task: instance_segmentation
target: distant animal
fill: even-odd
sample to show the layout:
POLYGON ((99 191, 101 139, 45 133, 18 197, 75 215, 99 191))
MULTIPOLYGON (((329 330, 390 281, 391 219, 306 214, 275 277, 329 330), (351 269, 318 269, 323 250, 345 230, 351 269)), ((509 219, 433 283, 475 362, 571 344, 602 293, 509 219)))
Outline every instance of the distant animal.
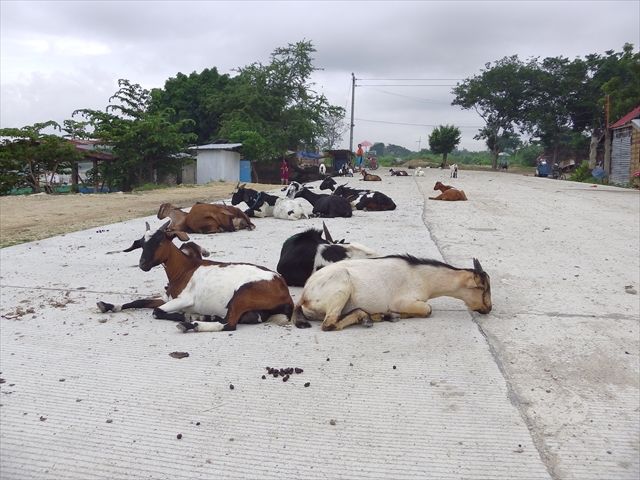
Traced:
POLYGON ((325 175, 326 173, 326 165, 324 163, 320 163, 319 168, 319 172, 321 175, 325 175))
POLYGON ((169 282, 165 290, 166 298, 152 298, 137 300, 120 305, 100 301, 96 304, 101 312, 117 312, 125 309, 140 308, 152 308, 154 318, 178 321, 178 327, 182 332, 225 331, 235 330, 239 323, 257 323, 268 320, 287 322, 291 317, 293 305, 286 282, 280 275, 264 267, 248 263, 225 263, 201 259, 203 252, 199 247, 187 244, 180 249, 172 242, 175 237, 183 241, 190 240, 186 233, 170 229, 169 221, 152 233, 147 222, 144 236, 136 241, 124 252, 142 249, 139 266, 145 272, 158 265, 163 265, 169 282))
POLYGON ((451 165, 450 166, 450 178, 457 178, 458 176, 458 166, 457 164, 453 164, 451 165))
POLYGON ((350 202, 354 210, 380 211, 395 210, 396 205, 390 197, 380 192, 352 188, 345 185, 341 185, 336 187, 336 183, 334 179, 330 177, 326 177, 319 186, 320 190, 328 189, 332 190, 334 195, 342 196, 350 202))
POLYGON ((486 314, 492 310, 490 279, 477 259, 473 260, 474 269, 462 269, 434 260, 417 258, 410 255, 391 255, 375 258, 347 260, 329 265, 314 273, 307 281, 301 296, 294 309, 292 321, 298 328, 310 327, 308 320, 322 320, 322 330, 340 330, 352 324, 360 323, 370 327, 374 321, 413 317, 427 317, 433 311, 427 300, 438 297, 447 296, 462 300, 470 310, 486 314))
POLYGON ((463 190, 459 190, 449 185, 445 185, 438 181, 434 186, 434 190, 440 190, 442 193, 436 197, 428 197, 432 200, 455 201, 466 201, 467 199, 465 192, 463 190))
POLYGON ((158 219, 170 218, 172 230, 190 233, 211 233, 230 232, 242 229, 246 229, 253 230, 255 226, 246 214, 234 206, 215 204, 197 203, 193 205, 188 213, 183 211, 169 203, 163 203, 159 208, 157 215, 158 219))
POLYGON ((363 179, 361 180, 368 181, 380 181, 382 180, 380 176, 372 174, 367 173, 365 169, 362 169, 361 172, 362 176, 363 174, 363 179))
POLYGON ((415 171, 414 172, 414 176, 424 176, 424 169, 423 171, 422 167, 417 167, 415 171))
POLYGON ((398 170, 391 168, 389 171, 389 173, 393 176, 409 176, 408 172, 405 170, 398 170))
POLYGON ((253 189, 246 188, 245 184, 237 186, 236 191, 233 193, 231 201, 232 205, 236 205, 242 202, 246 203, 249 207, 245 212, 249 217, 271 217, 289 220, 297 220, 310 217, 312 213, 312 205, 304 199, 297 199, 283 198, 263 192, 259 192, 253 189))
POLYGON ((377 254, 369 248, 357 243, 346 243, 345 240, 337 241, 333 240, 326 226, 323 221, 323 231, 326 238, 322 238, 322 231, 318 229, 310 229, 292 236, 285 241, 282 247, 279 261, 277 265, 277 271, 282 275, 289 286, 303 286, 309 277, 316 271, 329 264, 346 259, 372 257, 377 254))
POLYGON ((348 200, 336 195, 318 194, 311 192, 309 188, 295 181, 290 184, 286 190, 286 194, 288 198, 303 198, 313 205, 313 215, 326 218, 339 217, 352 217, 352 207, 348 200))

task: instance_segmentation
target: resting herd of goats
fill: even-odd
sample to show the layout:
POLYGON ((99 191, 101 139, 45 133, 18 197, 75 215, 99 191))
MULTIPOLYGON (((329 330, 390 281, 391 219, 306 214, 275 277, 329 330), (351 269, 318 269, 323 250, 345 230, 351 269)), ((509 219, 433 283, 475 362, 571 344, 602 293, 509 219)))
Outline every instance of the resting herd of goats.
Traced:
MULTIPOLYGON (((457 268, 439 261, 400 254, 382 256, 364 245, 333 240, 324 222, 322 230, 312 228, 289 237, 283 244, 276 270, 249 263, 228 263, 205 259, 210 253, 189 239, 188 233, 211 234, 256 228, 252 218, 272 217, 284 219, 351 217, 353 210, 372 211, 394 210, 396 205, 391 198, 381 192, 338 185, 332 176, 326 176, 319 186, 319 190, 331 190, 330 194, 315 193, 310 186, 294 182, 284 189, 284 197, 254 190, 238 184, 231 200, 232 205, 196 203, 188 213, 168 203, 160 205, 157 217, 170 219, 156 231, 151 231, 147 222, 145 234, 124 251, 142 250, 138 265, 144 272, 163 264, 168 280, 163 298, 142 299, 119 305, 100 301, 97 306, 102 313, 134 308, 152 308, 154 318, 175 321, 182 332, 234 331, 239 323, 252 324, 270 320, 281 325, 293 323, 298 328, 310 327, 309 320, 321 321, 322 331, 339 330, 354 324, 369 326, 378 321, 412 317, 428 317, 432 311, 428 299, 445 296, 461 299, 470 310, 487 314, 492 308, 489 276, 475 258, 472 269, 457 268), (299 300, 294 306, 288 286, 304 287, 299 300), (244 212, 235 206, 243 202, 249 207, 244 212), (173 241, 175 237, 184 242, 179 248, 173 241)), ((429 199, 451 201, 468 200, 463 191, 437 181, 434 188, 441 194, 429 199)), ((382 181, 381 177, 362 171, 363 181, 382 181)), ((409 176, 408 171, 390 169, 392 176, 409 176)), ((425 176, 420 167, 413 175, 425 176)))

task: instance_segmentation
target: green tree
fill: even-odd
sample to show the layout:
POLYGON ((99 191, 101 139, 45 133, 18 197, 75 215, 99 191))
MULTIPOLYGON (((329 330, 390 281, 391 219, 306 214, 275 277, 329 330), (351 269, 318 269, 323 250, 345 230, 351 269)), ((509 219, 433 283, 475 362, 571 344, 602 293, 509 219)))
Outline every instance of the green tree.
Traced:
POLYGON ((127 191, 142 183, 153 182, 170 174, 178 174, 189 157, 185 155, 187 147, 196 139, 195 133, 186 133, 194 122, 187 119, 175 120, 175 111, 169 109, 149 111, 150 93, 137 84, 131 84, 126 78, 118 81, 119 89, 109 100, 109 104, 104 111, 84 109, 74 112, 74 116, 80 114, 93 129, 92 136, 100 140, 111 149, 111 153, 116 157, 114 161, 102 164, 100 173, 103 180, 112 188, 118 188, 127 191))
POLYGON ((249 132, 254 136, 260 138, 266 149, 262 152, 257 152, 253 160, 269 160, 297 147, 317 148, 319 139, 326 134, 327 118, 343 117, 344 109, 330 105, 325 96, 315 92, 309 78, 317 69, 313 64, 312 54, 316 51, 310 41, 301 41, 283 48, 278 48, 271 54, 271 62, 267 65, 256 63, 238 69, 239 73, 232 91, 232 103, 235 107, 234 111, 224 115, 219 135, 244 144, 249 132))
POLYGON ((446 167, 448 154, 453 151, 460 142, 461 138, 461 133, 459 129, 452 125, 440 125, 434 129, 428 138, 431 152, 443 155, 443 159, 441 164, 441 168, 446 167))
POLYGON ((24 185, 28 186, 36 193, 41 192, 43 188, 48 192, 52 191, 52 181, 55 174, 66 173, 70 171, 73 162, 78 160, 82 157, 73 144, 58 135, 43 133, 44 129, 51 128, 61 130, 59 124, 53 121, 49 121, 19 128, 8 128, 0 129, 0 193, 5 194, 18 187, 24 185))
POLYGON ((194 123, 189 125, 187 131, 197 134, 197 142, 201 144, 213 141, 218 133, 223 115, 233 110, 234 106, 231 102, 230 93, 236 82, 227 74, 219 74, 214 66, 199 73, 193 72, 189 75, 179 73, 165 82, 163 89, 151 89, 150 113, 161 112, 171 108, 174 112, 172 119, 177 122, 183 120, 193 120, 194 123))
POLYGON ((496 169, 503 137, 512 135, 517 122, 521 117, 521 106, 524 100, 529 80, 528 72, 531 67, 530 63, 523 63, 516 55, 498 60, 493 64, 487 63, 479 75, 466 79, 455 86, 452 92, 455 96, 452 105, 458 105, 464 109, 474 109, 484 121, 485 125, 474 138, 485 140, 493 156, 492 168, 496 169))
POLYGON ((381 156, 386 155, 387 153, 385 148, 385 144, 380 142, 374 142, 370 150, 376 151, 376 155, 381 156))

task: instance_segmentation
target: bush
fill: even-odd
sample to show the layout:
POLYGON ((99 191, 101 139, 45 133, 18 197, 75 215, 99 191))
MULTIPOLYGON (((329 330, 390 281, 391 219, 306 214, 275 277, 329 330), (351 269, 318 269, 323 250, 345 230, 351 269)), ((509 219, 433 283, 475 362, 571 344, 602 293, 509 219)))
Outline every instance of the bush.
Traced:
POLYGON ((589 163, 585 161, 580 164, 571 175, 568 180, 579 182, 590 183, 598 182, 598 180, 594 178, 591 174, 591 170, 589 167, 589 163))

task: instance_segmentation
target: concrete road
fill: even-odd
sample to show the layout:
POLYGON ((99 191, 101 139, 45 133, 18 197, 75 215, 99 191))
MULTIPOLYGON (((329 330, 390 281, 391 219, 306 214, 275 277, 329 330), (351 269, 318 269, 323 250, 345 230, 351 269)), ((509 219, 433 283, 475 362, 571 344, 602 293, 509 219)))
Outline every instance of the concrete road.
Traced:
MULTIPOLYGON (((333 332, 266 325, 242 326, 234 333, 180 334, 171 322, 153 320, 147 311, 101 314, 95 307, 96 300, 120 301, 161 292, 166 281, 162 268, 145 273, 137 268, 138 253, 116 253, 142 234, 145 220, 158 227, 159 220, 149 217, 0 250, 0 378, 0 475, 1 479, 186 478, 263 478, 634 479, 640 475, 639 454, 639 234, 640 198, 637 191, 496 173, 462 172, 454 184, 465 190, 470 201, 450 203, 425 200, 436 180, 449 180, 441 170, 428 170, 424 178, 383 176, 383 182, 366 185, 389 194, 399 206, 395 212, 356 212, 353 218, 326 221, 334 237, 362 242, 383 254, 407 252, 470 268, 472 256, 479 258, 492 280, 494 310, 489 316, 471 315, 457 299, 436 299, 432 317, 333 332), (288 382, 262 377, 266 366, 304 368, 288 382), (189 352, 189 358, 171 358, 173 351, 189 352)), ((322 225, 318 218, 296 222, 258 218, 256 231, 192 236, 221 260, 252 261, 275 269, 282 241, 295 232, 322 225)))

